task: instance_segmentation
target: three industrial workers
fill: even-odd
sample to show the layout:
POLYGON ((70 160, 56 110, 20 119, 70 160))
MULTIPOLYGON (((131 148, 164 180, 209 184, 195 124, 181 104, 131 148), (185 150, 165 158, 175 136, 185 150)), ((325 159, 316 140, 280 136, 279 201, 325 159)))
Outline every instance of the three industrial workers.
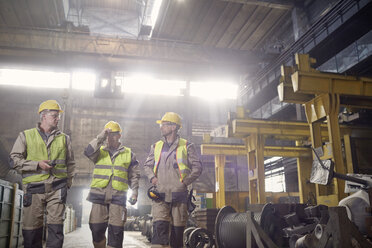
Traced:
MULTIPOLYGON (((40 104, 39 109, 40 121, 36 128, 29 129, 20 133, 10 154, 10 160, 12 165, 22 176, 24 194, 23 211, 23 235, 25 248, 42 248, 44 216, 46 212, 47 233, 46 248, 62 248, 64 238, 63 227, 67 189, 71 187, 75 171, 75 164, 70 137, 59 130, 58 126, 60 115, 63 111, 56 100, 48 100, 40 104)), ((150 182, 154 187, 159 197, 152 201, 153 228, 152 247, 167 247, 178 248, 183 246, 183 233, 188 217, 187 201, 188 197, 188 188, 201 174, 202 168, 195 145, 179 137, 178 132, 182 126, 181 118, 177 113, 167 112, 159 121, 161 134, 163 138, 151 146, 151 151, 144 165, 144 171, 150 182)), ((87 200, 92 202, 89 224, 92 234, 93 244, 95 248, 113 247, 122 248, 124 232, 124 225, 127 215, 126 203, 128 198, 131 205, 137 202, 140 173, 139 164, 131 148, 122 145, 120 141, 122 129, 118 122, 109 121, 104 128, 88 145, 83 153, 95 164, 89 194, 87 200), (127 196, 128 188, 132 189, 132 194, 127 196), (107 242, 105 234, 107 227, 108 231, 107 242)))

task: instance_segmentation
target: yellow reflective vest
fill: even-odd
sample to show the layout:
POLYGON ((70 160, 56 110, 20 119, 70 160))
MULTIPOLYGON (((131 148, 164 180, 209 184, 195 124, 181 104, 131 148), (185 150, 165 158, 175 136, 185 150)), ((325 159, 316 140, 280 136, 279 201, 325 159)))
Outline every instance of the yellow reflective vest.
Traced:
MULTIPOLYGON (((180 138, 179 141, 176 153, 176 158, 179 170, 180 178, 181 183, 183 180, 190 172, 191 171, 187 164, 187 140, 180 138)), ((155 144, 154 153, 154 166, 153 171, 156 177, 157 173, 158 167, 161 157, 161 154, 164 143, 161 139, 160 141, 159 141, 155 144)))
POLYGON ((113 189, 120 191, 128 191, 128 169, 131 163, 131 149, 124 146, 124 151, 118 154, 113 164, 110 155, 108 151, 103 150, 103 146, 100 147, 100 153, 93 172, 93 179, 90 186, 93 188, 105 188, 109 183, 111 177, 112 175, 112 185, 113 189))
POLYGON ((60 179, 67 178, 66 153, 66 136, 63 134, 56 135, 50 145, 50 154, 48 157, 48 152, 46 144, 40 135, 39 131, 35 128, 27 130, 24 131, 27 147, 27 155, 26 160, 37 161, 46 160, 50 160, 49 164, 54 167, 49 171, 40 170, 33 172, 26 172, 22 173, 23 181, 22 179, 23 184, 42 181, 48 179, 51 174, 60 179))

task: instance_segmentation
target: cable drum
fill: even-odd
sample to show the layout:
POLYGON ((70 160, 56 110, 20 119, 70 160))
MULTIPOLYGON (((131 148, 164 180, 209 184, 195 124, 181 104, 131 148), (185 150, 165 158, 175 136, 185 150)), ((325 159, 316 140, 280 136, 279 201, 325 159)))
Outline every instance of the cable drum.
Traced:
POLYGON ((229 206, 224 206, 219 212, 216 219, 216 224, 215 229, 217 248, 246 248, 246 227, 248 219, 247 213, 237 213, 233 208, 229 206))
MULTIPOLYGON (((238 213, 230 206, 224 206, 219 212, 216 219, 215 228, 216 242, 218 248, 246 248, 246 228, 248 221, 248 213, 238 213)), ((269 203, 264 205, 261 211, 253 212, 253 218, 255 222, 259 224, 263 231, 279 246, 284 246, 288 241, 284 236, 283 228, 288 226, 282 216, 283 216, 298 209, 304 208, 301 204, 273 204, 269 203)))

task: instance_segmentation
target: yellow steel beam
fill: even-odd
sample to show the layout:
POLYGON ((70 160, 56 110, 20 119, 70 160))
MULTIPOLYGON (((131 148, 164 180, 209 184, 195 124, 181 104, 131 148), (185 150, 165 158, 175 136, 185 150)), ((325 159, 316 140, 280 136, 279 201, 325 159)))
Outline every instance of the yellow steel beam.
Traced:
POLYGON ((346 161, 347 173, 354 173, 353 163, 352 158, 352 152, 350 139, 350 135, 346 134, 344 136, 344 145, 346 161))
POLYGON ((214 144, 202 144, 201 147, 201 154, 204 155, 225 155, 238 156, 242 156, 247 155, 247 150, 245 145, 234 145, 214 144))
MULTIPOLYGON (((283 84, 278 89, 281 94, 282 100, 286 90, 288 98, 293 100, 302 98, 303 101, 306 96, 300 96, 294 97, 294 93, 307 94, 317 94, 314 98, 307 101, 304 104, 307 120, 310 125, 311 136, 313 147, 319 147, 323 136, 322 129, 319 122, 326 120, 328 129, 330 153, 325 155, 331 157, 335 164, 335 171, 342 174, 346 174, 347 170, 344 166, 344 161, 341 142, 341 135, 338 116, 340 105, 340 95, 363 96, 372 97, 372 79, 360 79, 353 77, 320 72, 310 67, 316 61, 308 56, 310 55, 296 54, 295 58, 297 66, 291 69, 283 67, 281 80, 283 84), (293 95, 288 86, 289 81, 292 81, 293 91, 293 95), (292 73, 290 80, 288 74, 292 73)), ((329 204, 335 205, 340 200, 346 196, 344 192, 344 180, 335 179, 331 187, 322 187, 318 185, 316 189, 318 204, 322 201, 327 200, 329 204)))
POLYGON ((306 116, 309 123, 312 123, 324 118, 326 118, 328 114, 330 111, 332 102, 331 101, 331 96, 330 98, 328 94, 323 94, 318 96, 304 104, 306 116))
MULTIPOLYGON (((246 137, 251 134, 255 134, 272 135, 278 138, 299 140, 304 139, 311 136, 310 135, 309 127, 308 123, 300 122, 294 122, 272 121, 262 120, 240 119, 236 119, 231 121, 232 131, 232 135, 235 137, 246 137)), ((322 136, 328 136, 327 130, 326 126, 322 126, 322 136)))
POLYGON ((372 109, 372 99, 370 98, 372 95, 372 78, 361 78, 330 73, 321 72, 311 68, 311 64, 315 63, 314 59, 310 58, 308 54, 296 54, 295 58, 297 66, 293 67, 283 65, 281 68, 281 72, 280 83, 278 87, 278 94, 280 101, 292 103, 305 103, 315 97, 315 94, 336 94, 340 95, 340 105, 343 106, 358 108, 367 108, 372 109))
POLYGON ((215 155, 215 165, 216 185, 216 208, 221 208, 225 206, 226 205, 225 198, 225 190, 224 175, 224 171, 226 160, 226 156, 224 155, 215 155))
POLYGON ((304 94, 296 92, 294 92, 292 84, 281 82, 277 87, 279 100, 282 102, 295 103, 301 104, 306 102, 310 100, 314 97, 314 95, 308 94, 304 94))
POLYGON ((326 93, 331 94, 350 95, 361 96, 365 96, 372 97, 372 79, 368 78, 359 78, 350 76, 346 76, 328 73, 318 72, 311 72, 297 71, 292 74, 292 81, 294 92, 306 94, 321 94, 326 93))
MULTIPOLYGON (((283 102, 302 104, 303 104, 313 99, 316 96, 313 94, 307 94, 296 92, 294 92, 293 87, 291 83, 285 83, 283 82, 279 84, 277 88, 278 92, 279 100, 283 102)), ((340 106, 350 107, 355 108, 363 108, 372 109, 372 99, 367 97, 355 96, 344 96, 340 95, 340 106)))
MULTIPOLYGON (((295 58, 297 66, 297 70, 291 74, 291 78, 294 91, 295 92, 307 94, 335 94, 344 95, 365 96, 372 97, 372 78, 367 78, 342 75, 338 74, 321 72, 311 68, 311 64, 315 63, 315 59, 310 58, 308 54, 296 54, 295 58)), ((289 70, 287 72, 291 73, 289 70)))
MULTIPOLYGON (((201 144, 201 155, 224 155, 239 156, 243 156, 247 155, 247 150, 246 146, 242 145, 235 145, 213 144, 201 144)), ((264 156, 269 157, 275 156, 288 157, 311 157, 311 151, 309 148, 295 147, 268 146, 264 146, 264 156)))
POLYGON ((309 148, 295 147, 283 147, 269 146, 265 146, 264 149, 264 156, 271 157, 275 156, 288 157, 311 157, 311 151, 309 148))
POLYGON ((249 179, 249 196, 251 204, 257 204, 266 203, 265 188, 264 160, 264 147, 265 139, 263 135, 256 134, 252 134, 245 139, 246 144, 248 153, 247 154, 249 179))

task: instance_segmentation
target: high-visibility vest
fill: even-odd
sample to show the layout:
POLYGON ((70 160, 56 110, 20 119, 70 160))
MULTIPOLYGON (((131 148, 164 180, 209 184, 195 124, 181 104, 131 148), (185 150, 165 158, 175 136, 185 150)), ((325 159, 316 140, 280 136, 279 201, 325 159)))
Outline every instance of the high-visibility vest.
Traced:
POLYGON ((32 172, 22 172, 23 181, 22 179, 23 184, 42 181, 48 179, 51 174, 60 179, 67 178, 66 153, 66 136, 63 134, 56 135, 51 143, 49 148, 50 152, 49 157, 46 144, 40 135, 39 131, 35 128, 26 130, 24 132, 26 140, 27 150, 27 155, 26 160, 37 161, 46 160, 50 160, 49 166, 50 164, 54 167, 49 171, 40 170, 32 172))
POLYGON ((131 149, 124 146, 124 151, 119 153, 116 157, 113 164, 110 155, 108 151, 103 150, 103 146, 100 147, 100 153, 93 172, 93 179, 90 186, 93 188, 105 188, 109 183, 111 176, 112 178, 112 185, 113 189, 120 191, 128 191, 128 169, 131 163, 131 149))
MULTIPOLYGON (((187 164, 187 140, 180 138, 176 152, 176 158, 179 170, 180 178, 181 183, 185 177, 190 174, 190 169, 187 164)), ((155 144, 154 153, 154 166, 153 171, 156 177, 157 174, 159 162, 160 162, 161 154, 164 143, 161 139, 160 141, 159 141, 155 144)))

